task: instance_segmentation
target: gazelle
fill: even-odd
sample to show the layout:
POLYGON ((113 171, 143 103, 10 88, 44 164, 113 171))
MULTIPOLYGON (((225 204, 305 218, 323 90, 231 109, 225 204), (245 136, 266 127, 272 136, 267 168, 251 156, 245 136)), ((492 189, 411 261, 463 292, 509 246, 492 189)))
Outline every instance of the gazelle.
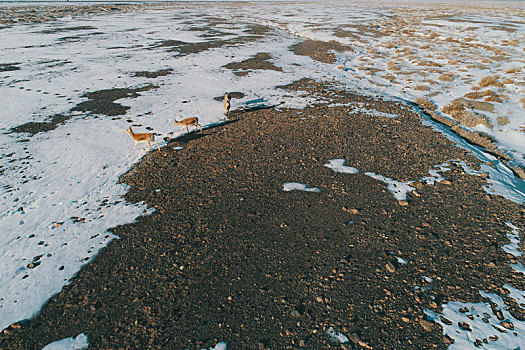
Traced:
POLYGON ((144 142, 148 144, 149 147, 148 150, 151 149, 151 142, 153 141, 156 145, 159 150, 160 150, 160 148, 154 137, 154 133, 139 133, 135 134, 132 129, 130 125, 126 130, 125 132, 128 133, 135 143, 134 148, 135 149, 140 142, 144 142))
POLYGON ((231 102, 231 96, 226 92, 224 96, 224 104, 223 102, 224 114, 225 116, 229 116, 230 114, 231 102))
POLYGON ((184 126, 186 129, 188 133, 189 131, 189 126, 194 126, 202 131, 202 127, 201 126, 198 122, 198 118, 196 117, 190 117, 179 121, 177 121, 175 117, 174 124, 175 126, 180 125, 184 126))

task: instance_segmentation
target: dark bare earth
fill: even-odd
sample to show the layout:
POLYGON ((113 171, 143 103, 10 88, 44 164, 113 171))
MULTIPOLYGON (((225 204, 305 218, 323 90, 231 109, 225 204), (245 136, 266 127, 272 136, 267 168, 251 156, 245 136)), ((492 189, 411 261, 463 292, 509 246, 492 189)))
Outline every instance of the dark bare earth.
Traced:
MULTIPOLYGON (((366 102, 379 111, 398 114, 397 119, 350 113, 351 108, 319 105, 299 111, 269 109, 234 113, 228 124, 173 140, 159 151, 152 151, 121 180, 131 186, 125 200, 146 203, 157 211, 129 225, 117 227, 111 231, 119 236, 90 264, 85 267, 62 292, 51 299, 35 319, 9 327, 0 336, 0 349, 39 349, 53 341, 85 333, 92 349, 122 348, 143 349, 201 349, 226 341, 229 349, 444 349, 450 340, 442 335, 441 327, 424 319, 424 308, 439 311, 442 303, 454 300, 481 302, 480 289, 501 294, 505 282, 525 290, 525 280, 513 272, 502 246, 508 243, 506 220, 523 227, 525 209, 497 196, 489 196, 482 188, 486 179, 468 175, 450 160, 463 160, 475 168, 478 161, 420 122, 420 117, 405 106, 354 95, 330 86, 303 80, 288 88, 303 89, 337 103, 366 102), (451 183, 416 184, 418 196, 410 195, 407 206, 401 206, 386 189, 386 185, 363 174, 366 170, 402 181, 422 179, 434 165, 450 162, 452 171, 443 174, 451 183), (339 157, 362 172, 353 175, 336 173, 322 165, 339 157), (284 182, 301 182, 321 189, 320 193, 281 190, 284 182), (330 327, 350 337, 349 345, 331 342, 325 331, 330 327), (434 278, 431 293, 413 289, 424 284, 422 276, 434 278), (409 262, 405 265, 398 264, 397 256, 409 262)), ((518 319, 524 319, 518 306, 512 312, 518 319)))

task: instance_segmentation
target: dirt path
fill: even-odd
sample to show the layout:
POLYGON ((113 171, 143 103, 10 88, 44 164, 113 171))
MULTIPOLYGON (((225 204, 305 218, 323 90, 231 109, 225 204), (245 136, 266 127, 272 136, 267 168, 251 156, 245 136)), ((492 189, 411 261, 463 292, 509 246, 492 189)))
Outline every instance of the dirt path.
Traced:
POLYGON ((524 223, 524 208, 499 197, 489 196, 482 188, 486 179, 468 175, 450 160, 463 160, 475 168, 476 160, 439 134, 422 125, 419 118, 405 106, 347 94, 327 86, 305 80, 291 86, 347 104, 356 102, 370 104, 366 108, 399 115, 393 119, 352 112, 352 107, 330 107, 321 105, 300 111, 268 109, 234 114, 230 123, 173 141, 160 151, 153 151, 121 179, 131 187, 126 199, 132 202, 144 201, 157 211, 133 224, 118 227, 111 231, 119 236, 60 293, 50 300, 36 319, 9 328, 0 335, 1 349, 38 349, 55 340, 86 333, 91 349, 120 348, 203 349, 224 340, 230 349, 342 348, 325 333, 331 327, 351 338, 345 349, 444 349, 447 345, 440 326, 424 320, 424 309, 439 311, 442 303, 453 300, 481 301, 479 290, 498 292, 505 282, 525 290, 525 282, 509 268, 509 260, 501 246, 508 243, 506 222, 524 223), (385 184, 363 173, 371 172, 400 181, 418 181, 417 192, 400 204, 388 191, 385 184), (430 168, 448 161, 452 170, 443 174, 449 181, 430 186, 418 180, 428 176, 430 168), (360 169, 358 174, 339 174, 324 166, 332 159, 346 159, 346 165, 360 169), (285 182, 296 182, 320 189, 320 192, 282 191, 285 182), (413 287, 424 285, 423 275, 434 279, 428 292, 413 287))

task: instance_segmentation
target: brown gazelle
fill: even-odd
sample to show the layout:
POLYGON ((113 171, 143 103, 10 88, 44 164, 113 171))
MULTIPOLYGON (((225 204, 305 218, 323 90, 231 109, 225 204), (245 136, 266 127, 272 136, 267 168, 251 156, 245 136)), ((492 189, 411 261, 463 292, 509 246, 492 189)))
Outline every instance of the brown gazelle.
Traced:
POLYGON ((148 150, 151 149, 151 142, 153 141, 156 145, 159 150, 160 150, 160 148, 158 144, 155 140, 155 138, 154 133, 134 133, 130 125, 126 130, 126 133, 128 133, 135 143, 134 149, 136 149, 137 145, 141 142, 143 142, 147 143, 149 147, 148 150))
POLYGON ((194 126, 202 131, 202 127, 201 126, 198 122, 198 118, 196 117, 191 117, 178 121, 175 118, 174 123, 175 126, 180 125, 184 126, 186 129, 188 133, 189 131, 189 126, 194 126))
POLYGON ((223 102, 224 114, 225 116, 229 116, 230 114, 231 102, 231 98, 230 94, 226 92, 224 96, 224 104, 223 102))

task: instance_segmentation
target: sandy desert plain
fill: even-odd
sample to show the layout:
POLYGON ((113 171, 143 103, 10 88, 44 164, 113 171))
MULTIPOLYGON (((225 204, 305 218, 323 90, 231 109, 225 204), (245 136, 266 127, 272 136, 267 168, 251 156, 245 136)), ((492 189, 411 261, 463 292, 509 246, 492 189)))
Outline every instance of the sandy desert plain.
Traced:
POLYGON ((523 247, 525 219, 525 4, 521 1, 316 1, 186 2, 0 2, 0 330, 0 349, 160 348, 165 349, 520 349, 525 345, 525 289, 523 247), (135 132, 154 132, 161 149, 137 149, 125 131, 131 125, 135 132), (196 116, 204 130, 184 129, 173 121, 196 116), (232 95, 230 116, 223 115, 224 92, 232 95))

